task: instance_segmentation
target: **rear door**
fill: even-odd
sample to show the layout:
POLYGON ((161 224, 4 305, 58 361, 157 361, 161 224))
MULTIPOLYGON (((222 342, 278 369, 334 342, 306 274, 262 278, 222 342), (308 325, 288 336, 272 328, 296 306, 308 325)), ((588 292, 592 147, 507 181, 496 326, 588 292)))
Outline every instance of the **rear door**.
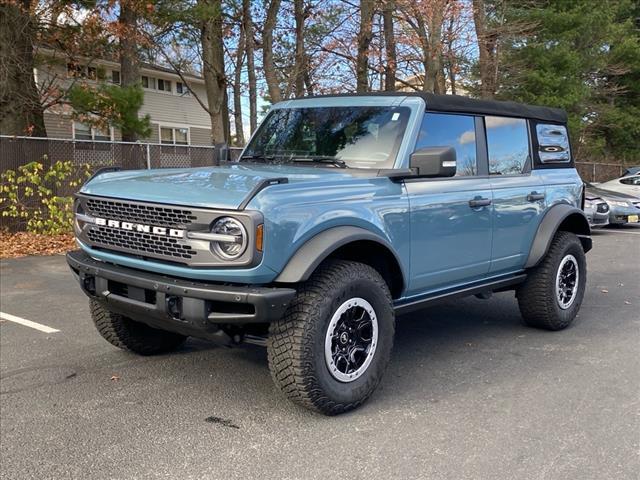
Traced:
POLYGON ((425 113, 416 149, 433 146, 450 146, 455 148, 457 156, 457 173, 455 177, 430 179, 426 178, 410 179, 405 183, 409 198, 411 226, 411 277, 408 294, 414 295, 473 281, 485 277, 489 270, 491 255, 492 225, 492 191, 486 171, 486 152, 483 136, 476 142, 476 130, 482 118, 469 115, 425 113))
POLYGON ((546 207, 545 186, 542 177, 532 170, 530 133, 527 120, 521 118, 484 116, 489 164, 489 172, 493 193, 494 227, 490 274, 499 274, 521 269, 526 262, 532 242, 546 207))

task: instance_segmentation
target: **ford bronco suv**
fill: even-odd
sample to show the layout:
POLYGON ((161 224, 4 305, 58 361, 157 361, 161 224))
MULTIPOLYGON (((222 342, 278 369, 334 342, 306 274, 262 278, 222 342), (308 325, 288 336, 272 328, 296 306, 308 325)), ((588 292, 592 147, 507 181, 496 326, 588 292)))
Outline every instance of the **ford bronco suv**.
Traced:
POLYGON ((236 162, 205 168, 99 172, 82 187, 75 201, 75 229, 80 249, 67 255, 68 263, 89 299, 91 315, 99 333, 111 344, 145 356, 177 349, 189 335, 206 339, 224 332, 236 340, 260 338, 267 345, 269 366, 274 382, 289 399, 326 414, 337 414, 360 406, 380 382, 392 350, 396 316, 446 298, 471 295, 487 299, 493 292, 514 291, 525 324, 555 331, 571 325, 583 300, 586 278, 585 253, 591 248, 590 227, 581 207, 584 200, 583 184, 574 166, 563 110, 451 96, 397 93, 316 97, 284 101, 273 106, 236 162))

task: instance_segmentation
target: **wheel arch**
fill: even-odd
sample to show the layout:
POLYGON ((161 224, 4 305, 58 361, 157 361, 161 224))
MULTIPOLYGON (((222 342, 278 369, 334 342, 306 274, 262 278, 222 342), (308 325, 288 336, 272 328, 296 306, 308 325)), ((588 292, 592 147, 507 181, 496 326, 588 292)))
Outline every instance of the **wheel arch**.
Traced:
POLYGON ((405 287, 406 278, 400 261, 389 242, 379 236, 361 227, 349 226, 340 226, 328 229, 314 236, 298 249, 289 260, 284 268, 274 281, 278 283, 297 283, 307 280, 323 261, 331 258, 358 261, 369 265, 378 271, 384 279, 389 287, 393 298, 399 298, 405 287))
POLYGON ((567 204, 557 204, 549 209, 543 218, 538 228, 531 247, 525 268, 529 268, 538 264, 546 254, 554 236, 559 231, 567 231, 576 234, 580 240, 585 252, 588 252, 592 246, 590 226, 584 212, 578 208, 567 204))

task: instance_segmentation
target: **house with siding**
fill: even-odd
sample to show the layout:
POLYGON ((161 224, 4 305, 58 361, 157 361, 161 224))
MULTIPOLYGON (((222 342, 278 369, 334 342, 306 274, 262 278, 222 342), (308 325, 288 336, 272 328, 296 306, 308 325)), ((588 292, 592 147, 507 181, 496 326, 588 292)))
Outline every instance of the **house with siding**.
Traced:
MULTIPOLYGON (((141 70, 141 81, 144 91, 144 103, 140 111, 141 116, 149 114, 151 121, 151 135, 147 138, 140 141, 170 145, 212 145, 210 119, 206 111, 194 97, 194 93, 206 104, 206 96, 203 78, 193 74, 180 77, 168 69, 153 64, 143 64, 141 70)), ((75 83, 96 84, 100 82, 120 83, 120 63, 104 59, 81 61, 70 63, 61 57, 56 60, 54 51, 50 53, 45 62, 35 70, 36 82, 46 88, 66 88, 75 83)), ((83 140, 121 140, 121 134, 117 129, 101 130, 74 120, 69 106, 60 104, 47 109, 44 114, 45 125, 48 138, 57 138, 83 140)))

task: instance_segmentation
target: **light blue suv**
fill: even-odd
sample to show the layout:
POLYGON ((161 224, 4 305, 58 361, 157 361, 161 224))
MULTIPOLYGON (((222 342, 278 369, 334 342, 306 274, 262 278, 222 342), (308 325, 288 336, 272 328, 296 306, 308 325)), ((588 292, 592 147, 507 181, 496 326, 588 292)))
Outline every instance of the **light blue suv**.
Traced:
POLYGON ((372 394, 381 379, 392 351, 396 316, 446 298, 471 295, 486 298, 498 291, 514 290, 526 324, 557 331, 571 324, 583 300, 586 278, 585 253, 591 248, 590 227, 580 205, 584 200, 583 183, 575 170, 563 110, 451 96, 400 93, 317 97, 286 101, 273 106, 237 162, 208 168, 101 172, 84 185, 76 198, 75 227, 80 250, 67 254, 68 262, 90 302, 92 316, 99 333, 113 345, 144 355, 175 350, 189 336, 210 338, 222 329, 236 341, 260 338, 267 345, 270 370, 277 386, 293 401, 327 414, 341 413, 359 406, 372 394))

